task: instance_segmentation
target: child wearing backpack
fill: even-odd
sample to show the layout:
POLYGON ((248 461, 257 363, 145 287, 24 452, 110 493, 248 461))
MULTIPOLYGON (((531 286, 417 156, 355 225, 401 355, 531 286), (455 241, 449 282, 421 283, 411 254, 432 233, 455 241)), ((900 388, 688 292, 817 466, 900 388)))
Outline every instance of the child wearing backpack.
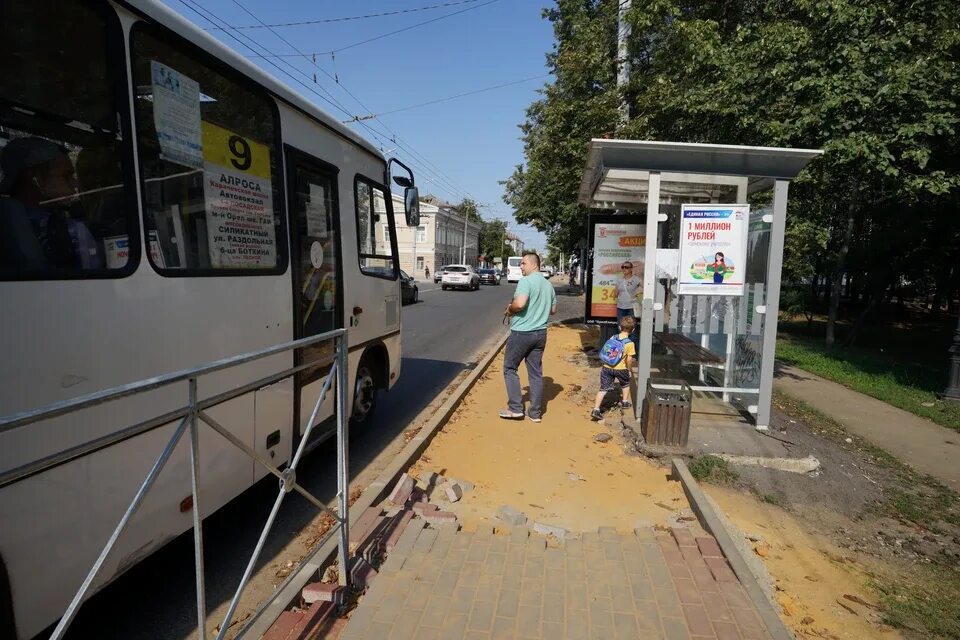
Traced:
POLYGON ((620 333, 606 341, 600 351, 600 358, 603 364, 600 376, 600 389, 596 397, 595 406, 590 415, 591 419, 595 421, 602 421, 602 414, 600 409, 603 398, 613 387, 614 381, 619 381, 621 387, 622 397, 620 405, 623 410, 631 407, 630 396, 630 386, 631 370, 636 360, 636 349, 631 337, 636 324, 635 318, 631 316, 623 316, 619 322, 620 333))

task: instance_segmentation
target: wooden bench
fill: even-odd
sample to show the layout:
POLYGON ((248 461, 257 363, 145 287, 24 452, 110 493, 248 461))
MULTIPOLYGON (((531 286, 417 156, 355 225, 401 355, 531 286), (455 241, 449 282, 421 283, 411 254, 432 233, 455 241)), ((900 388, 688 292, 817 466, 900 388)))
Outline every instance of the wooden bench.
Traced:
POLYGON ((674 333, 654 332, 654 338, 673 354, 679 357, 684 364, 707 365, 721 365, 725 362, 722 357, 715 354, 683 335, 674 333))

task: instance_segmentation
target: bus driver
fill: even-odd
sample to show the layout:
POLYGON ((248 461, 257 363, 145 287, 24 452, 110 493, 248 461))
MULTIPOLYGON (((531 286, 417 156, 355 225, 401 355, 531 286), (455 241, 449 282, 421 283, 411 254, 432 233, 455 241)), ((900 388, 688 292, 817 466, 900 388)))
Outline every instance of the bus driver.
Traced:
POLYGON ((94 237, 83 223, 71 217, 68 209, 78 198, 75 171, 66 149, 48 140, 33 137, 11 140, 0 152, 0 168, 2 175, 0 182, 0 242, 2 246, 0 265, 8 269, 69 268, 94 269, 102 267, 102 259, 94 237))

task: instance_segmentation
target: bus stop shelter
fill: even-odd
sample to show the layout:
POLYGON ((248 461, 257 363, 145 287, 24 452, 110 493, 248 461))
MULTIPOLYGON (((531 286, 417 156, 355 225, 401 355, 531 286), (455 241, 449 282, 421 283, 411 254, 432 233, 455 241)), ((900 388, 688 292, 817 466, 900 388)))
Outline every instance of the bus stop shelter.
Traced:
POLYGON ((639 419, 648 381, 666 387, 680 380, 694 392, 694 411, 698 400, 749 417, 757 429, 766 430, 770 424, 780 290, 789 183, 811 160, 824 153, 820 150, 608 139, 592 139, 590 143, 577 201, 591 209, 620 210, 640 215, 645 221, 645 246, 643 253, 642 299, 635 305, 639 337, 636 414, 639 419), (744 262, 731 269, 744 283, 722 293, 693 291, 682 281, 692 271, 691 265, 678 263, 684 251, 684 222, 693 214, 691 205, 749 205, 749 214, 742 213, 745 230, 744 262))

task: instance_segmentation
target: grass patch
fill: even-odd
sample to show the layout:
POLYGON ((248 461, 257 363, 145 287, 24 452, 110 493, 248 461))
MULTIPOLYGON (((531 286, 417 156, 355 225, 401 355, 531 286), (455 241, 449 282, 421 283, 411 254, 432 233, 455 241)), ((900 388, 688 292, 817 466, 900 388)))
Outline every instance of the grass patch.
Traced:
POLYGON ((932 354, 921 354, 921 360, 905 358, 893 350, 866 347, 830 348, 818 341, 793 335, 780 335, 777 347, 777 358, 785 362, 952 429, 960 431, 960 403, 939 399, 938 395, 946 384, 946 369, 947 359, 945 351, 934 360, 932 354))
POLYGON ((776 506, 785 509, 787 508, 787 503, 785 498, 782 494, 776 493, 769 493, 759 496, 762 502, 776 506))
POLYGON ((856 435, 848 433, 840 423, 807 404, 780 391, 775 391, 773 401, 778 410, 806 424, 813 432, 823 436, 840 446, 855 450, 869 458, 873 464, 890 470, 897 475, 897 486, 886 490, 887 499, 878 505, 878 513, 920 525, 935 532, 941 530, 937 523, 945 523, 960 527, 960 495, 944 485, 934 477, 918 473, 885 450, 874 445, 856 435))
MULTIPOLYGON (((852 449, 871 459, 874 464, 893 472, 892 479, 884 480, 886 499, 877 505, 877 514, 919 525, 935 533, 960 525, 960 496, 934 478, 918 473, 884 450, 845 430, 842 424, 795 398, 778 391, 773 398, 775 406, 782 412, 807 425, 813 433, 820 435, 841 447, 852 449)), ((881 614, 885 623, 905 631, 907 637, 925 640, 935 638, 960 640, 960 568, 956 559, 946 550, 925 557, 930 564, 916 566, 906 575, 880 577, 874 574, 869 585, 880 596, 881 614)), ((768 496, 761 496, 765 503, 768 496)))
POLYGON ((912 631, 920 638, 960 639, 960 581, 956 571, 935 567, 920 570, 915 580, 882 580, 876 577, 870 585, 880 595, 885 623, 895 627, 912 631))
POLYGON ((719 457, 712 455, 702 455, 696 457, 688 463, 688 468, 692 476, 697 480, 703 482, 710 482, 714 484, 730 484, 736 482, 739 478, 739 474, 733 469, 727 461, 719 457))

